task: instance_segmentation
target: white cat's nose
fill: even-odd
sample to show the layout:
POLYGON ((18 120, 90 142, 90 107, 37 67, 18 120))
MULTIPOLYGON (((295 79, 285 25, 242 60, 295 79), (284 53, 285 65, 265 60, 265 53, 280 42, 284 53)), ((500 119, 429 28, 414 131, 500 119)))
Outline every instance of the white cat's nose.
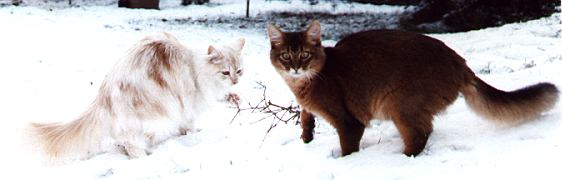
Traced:
POLYGON ((234 85, 238 83, 238 78, 231 78, 231 81, 233 84, 234 85))

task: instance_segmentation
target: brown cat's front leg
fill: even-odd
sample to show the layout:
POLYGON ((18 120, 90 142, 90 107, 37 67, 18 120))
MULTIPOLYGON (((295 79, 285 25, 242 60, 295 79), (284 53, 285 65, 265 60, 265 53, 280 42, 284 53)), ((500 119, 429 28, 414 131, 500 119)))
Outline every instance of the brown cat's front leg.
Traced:
POLYGON ((365 126, 357 120, 353 118, 346 119, 338 119, 339 122, 335 123, 340 142, 341 151, 341 155, 344 156, 351 154, 351 153, 359 151, 360 141, 365 130, 365 126))
POLYGON ((314 115, 310 113, 303 109, 300 113, 301 126, 303 131, 302 130, 301 139, 302 139, 304 143, 308 143, 313 140, 313 137, 315 125, 315 119, 314 115))

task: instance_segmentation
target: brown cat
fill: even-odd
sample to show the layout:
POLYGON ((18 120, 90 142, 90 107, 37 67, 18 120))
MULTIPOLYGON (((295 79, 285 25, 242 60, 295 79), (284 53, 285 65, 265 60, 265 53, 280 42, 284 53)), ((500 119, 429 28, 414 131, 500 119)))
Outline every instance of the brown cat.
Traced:
POLYGON ((404 155, 417 155, 423 150, 432 131, 432 122, 433 116, 444 110, 462 93, 471 109, 485 118, 499 122, 524 122, 534 119, 543 112, 552 108, 558 100, 558 89, 551 83, 541 83, 510 92, 499 90, 489 85, 480 79, 467 67, 465 60, 441 41, 421 34, 392 30, 374 30, 356 33, 345 37, 333 47, 322 47, 321 42, 321 28, 319 21, 314 21, 304 32, 283 32, 273 25, 269 25, 268 32, 271 43, 270 59, 272 64, 293 92, 302 108, 301 117, 303 131, 301 137, 306 144, 313 139, 314 117, 319 115, 336 128, 339 136, 342 157, 358 150, 360 142, 365 128, 372 119, 391 119, 399 131, 405 145, 404 155))

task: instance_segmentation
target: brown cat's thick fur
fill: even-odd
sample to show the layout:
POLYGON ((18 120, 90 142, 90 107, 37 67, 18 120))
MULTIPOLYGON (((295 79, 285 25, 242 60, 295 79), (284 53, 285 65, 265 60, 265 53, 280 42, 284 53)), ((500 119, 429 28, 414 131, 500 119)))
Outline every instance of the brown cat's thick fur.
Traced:
POLYGON ((523 122, 534 119, 543 112, 552 108, 558 100, 558 89, 550 83, 541 83, 510 92, 499 90, 489 85, 480 79, 467 67, 465 60, 439 40, 420 34, 391 30, 374 30, 351 34, 340 41, 333 47, 323 47, 321 43, 319 22, 314 21, 307 30, 300 32, 283 32, 273 25, 269 26, 268 31, 272 47, 270 53, 271 63, 285 80, 297 99, 302 108, 301 117, 303 131, 301 137, 305 143, 313 139, 314 115, 322 117, 336 128, 339 136, 342 156, 359 150, 359 144, 365 128, 371 119, 391 119, 399 131, 405 145, 404 155, 417 155, 423 150, 432 131, 432 120, 435 115, 444 110, 462 93, 471 109, 487 119, 504 122, 523 122))

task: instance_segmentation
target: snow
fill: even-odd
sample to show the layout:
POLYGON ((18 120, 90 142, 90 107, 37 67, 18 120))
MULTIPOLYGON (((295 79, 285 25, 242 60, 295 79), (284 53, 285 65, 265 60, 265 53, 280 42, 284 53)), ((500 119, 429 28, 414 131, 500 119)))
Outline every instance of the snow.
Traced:
MULTIPOLYGON (((69 121, 76 117, 93 101, 101 82, 114 63, 137 41, 147 35, 162 31, 171 32, 187 45, 204 49, 210 44, 228 42, 238 37, 245 37, 247 41, 244 51, 245 69, 244 80, 235 88, 245 102, 257 103, 261 98, 262 89, 254 82, 259 81, 267 84, 267 95, 274 102, 287 105, 293 101, 293 96, 269 63, 269 43, 264 29, 231 29, 185 24, 145 23, 160 18, 228 16, 236 17, 244 14, 244 3, 237 1, 223 1, 212 6, 181 7, 174 5, 175 1, 164 1, 161 11, 120 9, 112 5, 51 8, 0 6, 0 93, 0 139, 3 144, 0 154, 1 179, 246 179, 559 179, 562 159, 562 109, 560 104, 535 121, 517 126, 497 125, 476 116, 460 98, 434 121, 435 129, 424 152, 418 157, 407 157, 401 153, 403 145, 397 131, 390 121, 374 121, 363 137, 360 151, 345 157, 339 157, 339 142, 334 129, 322 120, 317 121, 315 140, 306 145, 299 139, 300 127, 293 122, 279 124, 266 134, 273 119, 258 120, 265 114, 244 112, 231 122, 236 110, 220 103, 196 121, 196 125, 201 131, 167 141, 159 146, 151 156, 131 160, 120 154, 102 154, 91 159, 63 165, 51 166, 43 164, 26 141, 24 126, 30 122, 48 122, 69 121)), ((560 12, 542 19, 463 33, 430 35, 443 41, 466 59, 468 64, 481 78, 500 89, 511 90, 546 80, 562 88, 561 19, 560 12)), ((311 7, 302 1, 251 1, 258 10, 251 12, 256 16, 259 12, 288 10, 305 11, 333 11, 330 2, 311 7)), ((337 12, 387 11, 401 11, 398 7, 346 4, 337 6, 337 12)), ((334 40, 324 44, 335 44, 334 40)))

